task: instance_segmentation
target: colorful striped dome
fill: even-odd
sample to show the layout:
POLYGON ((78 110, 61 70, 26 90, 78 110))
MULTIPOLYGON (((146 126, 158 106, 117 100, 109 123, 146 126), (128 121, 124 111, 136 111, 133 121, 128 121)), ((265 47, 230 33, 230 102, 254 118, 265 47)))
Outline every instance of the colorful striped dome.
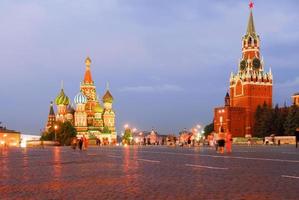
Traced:
POLYGON ((69 97, 65 95, 64 91, 62 88, 59 94, 56 98, 55 101, 56 105, 68 105, 70 101, 69 102, 69 97))
POLYGON ((75 104, 86 104, 87 102, 87 97, 83 94, 82 94, 81 90, 75 97, 74 100, 75 104))

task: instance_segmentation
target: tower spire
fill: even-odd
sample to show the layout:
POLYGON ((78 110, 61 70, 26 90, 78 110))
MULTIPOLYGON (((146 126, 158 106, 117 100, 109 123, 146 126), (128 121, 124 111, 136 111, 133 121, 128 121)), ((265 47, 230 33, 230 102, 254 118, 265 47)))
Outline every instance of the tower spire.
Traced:
POLYGON ((54 110, 53 107, 53 101, 51 101, 50 104, 50 108, 49 115, 51 115, 55 116, 54 110))
POLYGON ((253 17, 253 12, 252 14, 253 7, 254 5, 252 1, 250 1, 249 6, 250 10, 250 14, 248 22, 247 30, 247 34, 250 35, 254 35, 256 34, 255 29, 255 27, 253 17))
POLYGON ((84 79, 84 83, 91 84, 93 84, 93 82, 90 69, 91 61, 91 60, 88 56, 85 60, 86 69, 85 72, 84 79))

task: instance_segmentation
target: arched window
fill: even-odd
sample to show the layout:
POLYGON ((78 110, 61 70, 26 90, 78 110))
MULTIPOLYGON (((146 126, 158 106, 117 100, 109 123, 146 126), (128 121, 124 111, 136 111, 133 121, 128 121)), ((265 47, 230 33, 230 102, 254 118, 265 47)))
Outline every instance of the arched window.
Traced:
POLYGON ((252 42, 252 38, 250 37, 249 36, 248 42, 248 46, 251 46, 252 42))

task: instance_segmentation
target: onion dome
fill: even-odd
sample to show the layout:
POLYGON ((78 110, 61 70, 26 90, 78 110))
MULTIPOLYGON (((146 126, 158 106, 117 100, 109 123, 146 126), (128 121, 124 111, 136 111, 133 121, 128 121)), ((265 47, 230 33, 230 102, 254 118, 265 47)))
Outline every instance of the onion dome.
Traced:
POLYGON ((69 97, 65 95, 64 91, 62 88, 59 94, 56 98, 55 101, 56 105, 68 105, 70 101, 69 102, 69 97))
POLYGON ((102 113, 103 112, 103 108, 99 103, 98 101, 97 104, 93 107, 93 111, 96 113, 102 113))
POLYGON ((81 90, 75 97, 74 100, 75 104, 86 104, 87 102, 87 97, 83 94, 82 94, 81 90))
POLYGON ((108 89, 103 97, 103 102, 106 103, 112 103, 113 101, 113 97, 108 89))
POLYGON ((73 106, 69 105, 67 108, 67 113, 72 114, 76 113, 75 112, 75 108, 74 110, 73 106))

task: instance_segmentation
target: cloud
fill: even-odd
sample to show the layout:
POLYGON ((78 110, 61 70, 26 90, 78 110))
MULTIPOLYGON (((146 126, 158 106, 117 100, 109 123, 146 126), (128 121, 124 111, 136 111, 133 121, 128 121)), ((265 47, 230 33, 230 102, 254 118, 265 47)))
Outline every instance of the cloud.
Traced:
POLYGON ((183 90, 183 88, 177 85, 167 84, 162 84, 164 85, 150 86, 127 86, 120 89, 121 92, 146 92, 144 93, 153 92, 179 92, 183 90))

